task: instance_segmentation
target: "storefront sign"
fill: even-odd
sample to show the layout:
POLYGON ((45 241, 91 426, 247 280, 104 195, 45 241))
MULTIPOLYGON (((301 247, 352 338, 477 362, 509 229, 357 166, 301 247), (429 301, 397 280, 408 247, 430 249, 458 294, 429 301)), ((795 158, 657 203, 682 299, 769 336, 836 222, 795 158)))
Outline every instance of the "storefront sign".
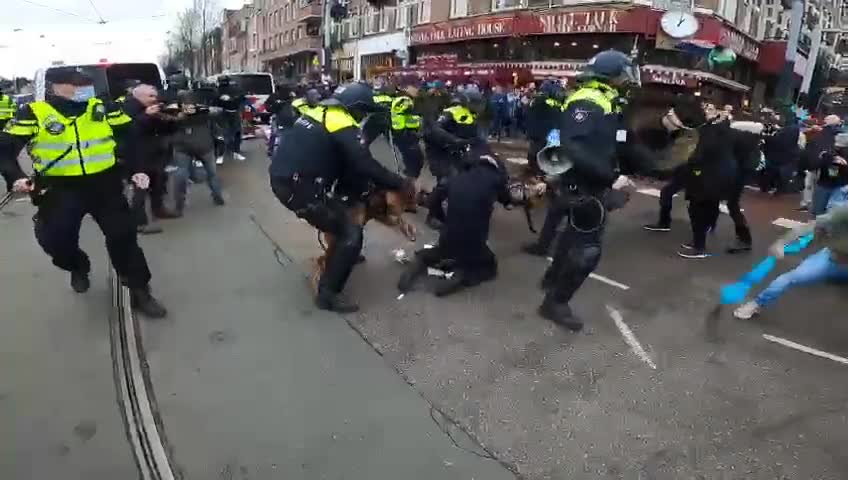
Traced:
POLYGON ((412 31, 411 41, 413 45, 450 42, 481 38, 554 34, 634 32, 645 33, 647 26, 647 17, 649 10, 636 8, 632 9, 575 9, 566 7, 561 9, 546 10, 545 14, 525 11, 517 12, 508 16, 488 17, 458 20, 418 27, 412 31))
POLYGON ((648 70, 642 69, 643 82, 648 83, 657 83, 669 85, 681 86, 689 88, 695 88, 699 85, 697 79, 686 75, 681 72, 670 70, 648 70))
POLYGON ((572 12, 543 15, 538 16, 540 22, 541 30, 539 33, 548 34, 555 34, 609 32, 618 32, 619 16, 627 13, 616 10, 593 10, 581 12, 572 12))
POLYGON ((515 14, 507 17, 483 18, 475 21, 447 22, 416 28, 411 35, 411 44, 443 43, 470 39, 505 36, 510 36, 514 34, 515 14))

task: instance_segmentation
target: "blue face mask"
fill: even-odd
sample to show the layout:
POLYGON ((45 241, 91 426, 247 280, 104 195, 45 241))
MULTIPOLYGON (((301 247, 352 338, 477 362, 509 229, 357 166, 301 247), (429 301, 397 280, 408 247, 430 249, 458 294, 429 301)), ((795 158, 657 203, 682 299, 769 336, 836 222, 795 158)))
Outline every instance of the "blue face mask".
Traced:
POLYGON ((75 102, 86 102, 90 99, 96 96, 95 88, 93 85, 87 86, 77 87, 72 98, 75 102))

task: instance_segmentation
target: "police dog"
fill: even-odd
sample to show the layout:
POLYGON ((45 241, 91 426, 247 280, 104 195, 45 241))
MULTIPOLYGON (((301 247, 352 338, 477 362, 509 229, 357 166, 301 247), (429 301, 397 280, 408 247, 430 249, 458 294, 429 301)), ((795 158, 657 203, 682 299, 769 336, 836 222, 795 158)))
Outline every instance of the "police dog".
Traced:
MULTIPOLYGON (((410 241, 414 241, 416 237, 416 231, 414 225, 405 221, 401 216, 410 200, 399 193, 394 191, 371 189, 361 202, 356 203, 348 208, 348 214, 354 223, 364 226, 371 220, 375 220, 398 231, 410 241)), ((334 236, 325 232, 319 232, 320 238, 324 250, 323 254, 313 259, 312 273, 310 277, 310 284, 316 296, 318 291, 318 283, 325 270, 327 256, 332 252, 335 245, 335 240, 334 236)))

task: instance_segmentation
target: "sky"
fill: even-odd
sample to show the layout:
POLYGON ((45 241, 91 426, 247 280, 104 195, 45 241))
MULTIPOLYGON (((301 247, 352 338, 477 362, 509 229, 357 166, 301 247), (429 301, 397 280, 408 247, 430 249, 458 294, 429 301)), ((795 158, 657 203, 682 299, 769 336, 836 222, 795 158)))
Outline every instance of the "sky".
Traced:
MULTIPOLYGON (((113 62, 155 61, 165 51, 165 41, 171 28, 175 23, 178 12, 191 5, 192 0, 144 0, 140 1, 116 0, 0 0, 3 5, 0 15, 0 76, 7 78, 14 76, 32 77, 35 71, 55 61, 62 61, 67 64, 98 62, 101 58, 113 62), (101 17, 106 24, 99 24, 101 17)), ((245 0, 215 0, 220 8, 239 8, 245 0)))

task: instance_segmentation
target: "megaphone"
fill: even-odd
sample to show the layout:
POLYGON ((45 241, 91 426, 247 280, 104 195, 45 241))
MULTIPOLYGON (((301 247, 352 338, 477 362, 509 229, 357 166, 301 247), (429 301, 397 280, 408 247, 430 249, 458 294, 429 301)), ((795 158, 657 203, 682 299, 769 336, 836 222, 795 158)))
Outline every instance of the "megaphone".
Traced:
POLYGON ((537 164, 539 168, 548 175, 559 175, 567 171, 572 168, 573 162, 564 155, 561 148, 559 130, 552 130, 548 133, 546 146, 537 153, 537 164))

